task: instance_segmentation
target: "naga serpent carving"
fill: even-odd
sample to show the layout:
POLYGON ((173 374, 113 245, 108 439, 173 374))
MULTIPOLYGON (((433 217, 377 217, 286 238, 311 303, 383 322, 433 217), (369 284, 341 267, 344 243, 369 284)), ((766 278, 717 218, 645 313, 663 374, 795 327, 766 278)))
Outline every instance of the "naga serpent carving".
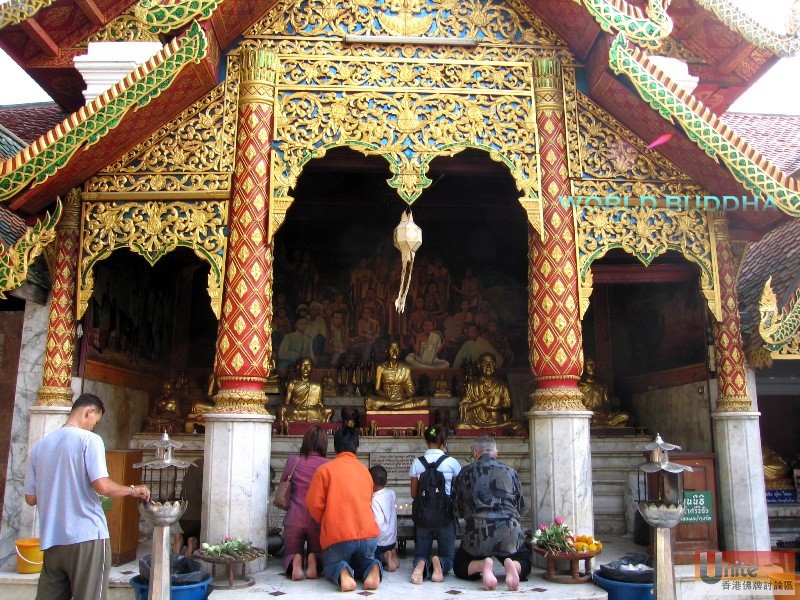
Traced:
POLYGON ((735 6, 730 0, 696 0, 698 5, 710 11, 723 23, 731 29, 741 34, 747 41, 760 48, 766 49, 781 57, 792 56, 800 52, 800 0, 794 2, 790 11, 786 34, 779 34, 767 28, 735 6))
POLYGON ((639 7, 631 5, 624 0, 575 0, 578 4, 583 4, 604 31, 613 34, 624 33, 629 40, 641 46, 655 49, 660 47, 665 39, 669 36, 673 28, 673 22, 666 11, 672 0, 649 0, 644 14, 639 7))
POLYGON ((800 217, 800 183, 787 176, 753 149, 696 98, 666 78, 641 50, 629 46, 623 34, 618 34, 609 51, 609 65, 614 72, 628 76, 641 98, 660 113, 667 121, 679 124, 690 139, 715 160, 721 160, 738 181, 757 196, 770 199, 779 210, 793 217, 800 217))
POLYGON ((788 307, 779 312, 777 305, 777 299, 771 285, 772 278, 770 277, 765 284, 759 304, 760 321, 759 326, 759 332, 764 342, 765 347, 772 351, 780 350, 783 346, 789 343, 800 331, 800 287, 796 292, 793 300, 788 307))
POLYGON ((25 281, 29 267, 35 258, 41 254, 44 248, 56 238, 55 227, 61 216, 62 206, 60 198, 52 215, 48 214, 34 226, 27 229, 26 233, 16 241, 14 245, 7 248, 0 243, 0 299, 5 299, 5 292, 17 289, 25 281))

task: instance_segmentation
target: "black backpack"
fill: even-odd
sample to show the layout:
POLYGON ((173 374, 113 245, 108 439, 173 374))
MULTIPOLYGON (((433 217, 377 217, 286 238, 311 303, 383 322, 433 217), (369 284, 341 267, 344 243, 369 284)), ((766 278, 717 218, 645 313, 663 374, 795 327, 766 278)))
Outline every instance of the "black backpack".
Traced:
POLYGON ((412 503, 412 520, 418 526, 426 528, 437 528, 449 524, 454 520, 452 498, 446 493, 444 473, 438 471, 438 467, 448 456, 444 455, 430 465, 423 456, 419 458, 425 470, 419 477, 416 497, 412 503))

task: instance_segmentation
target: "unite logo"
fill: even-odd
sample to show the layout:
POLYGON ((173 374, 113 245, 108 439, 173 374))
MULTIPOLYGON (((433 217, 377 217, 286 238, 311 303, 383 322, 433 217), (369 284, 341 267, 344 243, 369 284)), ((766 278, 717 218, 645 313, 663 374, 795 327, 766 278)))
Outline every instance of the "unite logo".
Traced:
POLYGON ((729 552, 708 551, 695 553, 695 590, 713 594, 713 598, 725 598, 731 596, 745 596, 749 598, 772 598, 776 596, 797 597, 797 573, 795 569, 795 556, 793 552, 765 551, 733 551, 729 552))

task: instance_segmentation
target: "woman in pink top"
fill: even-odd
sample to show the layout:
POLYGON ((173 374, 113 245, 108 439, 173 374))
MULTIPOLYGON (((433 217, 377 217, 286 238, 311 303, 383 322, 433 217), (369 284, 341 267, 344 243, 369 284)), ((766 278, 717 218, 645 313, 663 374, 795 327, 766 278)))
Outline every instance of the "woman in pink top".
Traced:
POLYGON ((312 477, 319 466, 329 461, 326 457, 327 453, 327 438, 325 432, 320 425, 311 425, 304 435, 299 454, 291 455, 288 459, 280 481, 286 481, 294 468, 291 486, 290 504, 284 519, 284 568, 287 576, 294 580, 315 579, 318 575, 318 568, 322 563, 322 549, 320 543, 320 524, 311 517, 306 506, 306 496, 312 477), (304 571, 304 547, 307 543, 307 565, 304 571))

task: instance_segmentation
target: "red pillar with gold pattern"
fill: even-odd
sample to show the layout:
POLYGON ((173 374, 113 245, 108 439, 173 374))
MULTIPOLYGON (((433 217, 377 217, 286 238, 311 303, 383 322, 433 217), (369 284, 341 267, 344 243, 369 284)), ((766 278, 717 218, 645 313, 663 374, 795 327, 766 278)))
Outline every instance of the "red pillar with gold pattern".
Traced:
MULTIPOLYGON (((272 311, 271 302, 273 275, 269 213, 270 163, 274 125, 275 81, 278 70, 277 56, 258 47, 244 46, 239 51, 240 78, 237 147, 230 215, 230 236, 227 251, 226 276, 218 338, 215 374, 220 387, 215 397, 216 407, 205 414, 204 469, 201 539, 218 540, 233 532, 247 540, 265 540, 267 533, 267 515, 272 428, 275 418, 266 411, 265 383, 269 374, 271 353, 270 336, 272 311)), ((265 569, 267 559, 259 558, 249 563, 248 571, 255 572, 265 569)))
POLYGON ((42 387, 38 391, 36 406, 71 407, 73 394, 71 385, 76 348, 75 338, 76 332, 75 304, 80 236, 79 226, 80 204, 80 193, 76 188, 68 193, 65 201, 62 216, 57 226, 56 251, 55 263, 52 275, 52 282, 48 329, 45 350, 42 387))
MULTIPOLYGON (((272 246, 269 237, 269 188, 271 143, 273 136, 274 72, 270 65, 243 64, 240 88, 236 162, 233 177, 233 191, 230 215, 230 231, 221 317, 217 342, 216 373, 219 390, 215 397, 217 412, 266 414, 264 384, 269 374, 271 351, 270 331, 272 312, 271 298, 273 281, 272 246)), ((262 60, 266 53, 244 52, 241 57, 244 62, 262 60)))
POLYGON ((759 415, 752 403, 743 351, 736 291, 737 270, 730 244, 725 215, 720 213, 714 217, 714 228, 721 320, 714 324, 717 399, 715 411, 711 413, 714 435, 714 444, 717 457, 717 475, 723 547, 729 550, 756 551, 767 551, 771 548, 760 436, 759 415))
POLYGON ((562 206, 558 197, 570 195, 567 164, 565 117, 560 65, 555 58, 542 58, 534 62, 534 77, 543 217, 543 239, 539 239, 532 230, 529 234, 529 310, 530 361, 537 387, 532 397, 533 405, 529 413, 532 475, 532 494, 536 511, 534 522, 549 522, 561 515, 575 533, 589 535, 593 533, 593 505, 589 440, 590 412, 585 410, 578 384, 582 368, 582 345, 575 243, 575 223, 572 208, 562 206))

